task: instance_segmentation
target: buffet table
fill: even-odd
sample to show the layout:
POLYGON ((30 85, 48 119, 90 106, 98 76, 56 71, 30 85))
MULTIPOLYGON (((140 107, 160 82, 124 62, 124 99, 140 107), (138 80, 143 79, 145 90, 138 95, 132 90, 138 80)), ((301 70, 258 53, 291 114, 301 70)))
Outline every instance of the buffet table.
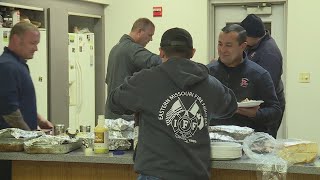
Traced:
MULTIPOLYGON (((104 179, 117 180, 136 179, 137 175, 133 169, 132 151, 127 151, 122 155, 113 155, 112 153, 99 155, 95 154, 90 151, 85 152, 79 148, 78 150, 65 154, 28 154, 24 152, 0 152, 0 160, 12 160, 12 173, 13 180, 44 180, 77 180, 104 179)), ((212 179, 217 180, 252 180, 261 178, 261 173, 257 169, 257 162, 251 160, 244 155, 242 158, 229 161, 212 161, 212 179)), ((286 177, 287 180, 297 180, 301 179, 306 180, 320 180, 320 160, 319 159, 312 165, 295 165, 289 167, 286 177)))

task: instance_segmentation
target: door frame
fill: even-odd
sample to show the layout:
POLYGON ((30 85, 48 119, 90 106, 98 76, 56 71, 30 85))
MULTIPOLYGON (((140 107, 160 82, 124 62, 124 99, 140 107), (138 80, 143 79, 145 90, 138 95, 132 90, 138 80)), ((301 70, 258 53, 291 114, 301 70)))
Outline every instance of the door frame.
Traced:
MULTIPOLYGON (((209 56, 208 64, 214 57, 215 50, 214 52, 215 46, 215 23, 214 19, 215 7, 220 6, 227 6, 242 5, 240 6, 249 5, 256 5, 261 3, 265 3, 273 5, 276 4, 283 4, 284 6, 284 13, 287 14, 287 0, 267 0, 267 2, 263 2, 263 0, 209 0, 209 12, 208 16, 209 16, 208 20, 209 30, 209 36, 208 34, 209 40, 209 45, 208 58, 209 56)), ((286 44, 285 42, 284 52, 282 52, 283 58, 284 59, 286 59, 286 44)), ((284 30, 286 33, 287 29, 287 27, 285 24, 284 26, 284 30)), ((287 19, 286 15, 284 21, 286 25, 287 19)), ((286 73, 286 67, 284 67, 284 73, 286 73)), ((285 36, 284 39, 286 43, 287 38, 285 36)))

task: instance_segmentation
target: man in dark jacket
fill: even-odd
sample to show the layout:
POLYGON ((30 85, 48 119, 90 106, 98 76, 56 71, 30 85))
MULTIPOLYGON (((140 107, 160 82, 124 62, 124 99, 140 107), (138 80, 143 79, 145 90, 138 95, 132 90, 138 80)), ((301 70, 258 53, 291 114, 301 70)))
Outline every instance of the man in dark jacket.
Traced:
MULTIPOLYGON (((120 40, 112 49, 109 54, 107 72, 106 78, 107 90, 107 95, 109 95, 111 91, 123 83, 125 78, 128 76, 132 76, 134 72, 138 72, 142 69, 147 68, 161 64, 161 58, 157 55, 152 53, 144 47, 151 41, 154 34, 155 28, 154 24, 147 18, 141 18, 136 20, 133 26, 129 35, 123 35, 120 40)), ((127 120, 132 120, 134 116, 122 116, 115 114, 110 110, 109 105, 109 100, 107 99, 105 110, 105 114, 106 118, 110 119, 123 118, 127 120)))
POLYGON ((277 97, 279 101, 282 112, 281 116, 275 125, 272 129, 271 135, 275 137, 277 136, 277 132, 281 124, 285 108, 285 100, 283 83, 281 77, 283 71, 282 67, 283 65, 282 56, 280 51, 274 39, 270 35, 268 31, 266 31, 263 23, 261 19, 257 16, 253 14, 249 14, 241 23, 241 26, 246 29, 247 35, 247 54, 249 59, 255 62, 265 69, 269 72, 273 81, 275 88, 277 97))
POLYGON ((215 77, 228 87, 233 90, 237 98, 238 102, 245 100, 247 98, 251 100, 263 100, 264 102, 261 106, 247 107, 249 108, 239 107, 236 114, 231 118, 223 120, 213 121, 211 122, 215 125, 234 125, 251 127, 257 131, 265 132, 271 134, 271 129, 277 119, 281 116, 281 112, 274 88, 272 80, 268 72, 257 64, 249 60, 244 52, 246 45, 246 31, 240 25, 232 24, 223 28, 219 35, 218 50, 219 57, 218 61, 208 65, 210 74, 215 77))
POLYGON ((144 179, 147 177, 158 179, 191 180, 199 179, 204 180, 209 179, 211 166, 210 155, 210 142, 208 130, 208 120, 213 119, 227 118, 232 116, 237 109, 237 105, 235 95, 230 89, 223 85, 215 78, 208 74, 208 69, 204 65, 191 61, 194 53, 192 37, 186 30, 179 28, 174 28, 166 31, 161 38, 160 51, 160 56, 164 62, 158 66, 148 69, 143 70, 126 79, 124 84, 112 91, 110 95, 110 106, 112 111, 120 114, 138 112, 140 121, 139 126, 139 131, 138 144, 136 148, 136 154, 134 168, 139 175, 138 179, 144 179))

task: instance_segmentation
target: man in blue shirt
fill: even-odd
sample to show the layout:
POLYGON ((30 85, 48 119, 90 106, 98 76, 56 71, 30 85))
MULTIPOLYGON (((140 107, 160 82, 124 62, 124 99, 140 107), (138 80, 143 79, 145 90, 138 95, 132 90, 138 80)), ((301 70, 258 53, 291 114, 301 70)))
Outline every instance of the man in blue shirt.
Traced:
MULTIPOLYGON (((47 120, 40 116, 37 112, 35 90, 30 74, 28 66, 26 63, 28 59, 32 59, 35 51, 37 51, 37 45, 40 40, 40 32, 32 23, 18 23, 11 29, 8 47, 5 47, 3 53, 0 57, 0 129, 9 128, 18 128, 26 130, 36 130, 38 125, 42 128, 53 128, 52 124, 47 120)), ((0 160, 1 179, 6 180, 11 180, 11 161, 0 160)))
POLYGON ((40 40, 40 32, 32 23, 17 23, 12 29, 10 34, 8 47, 5 47, 3 53, 0 57, 0 129, 12 127, 27 130, 36 130, 38 125, 42 128, 52 128, 52 124, 47 120, 40 116, 37 112, 35 91, 27 63, 27 59, 32 59, 34 54, 37 49, 37 45, 40 40))

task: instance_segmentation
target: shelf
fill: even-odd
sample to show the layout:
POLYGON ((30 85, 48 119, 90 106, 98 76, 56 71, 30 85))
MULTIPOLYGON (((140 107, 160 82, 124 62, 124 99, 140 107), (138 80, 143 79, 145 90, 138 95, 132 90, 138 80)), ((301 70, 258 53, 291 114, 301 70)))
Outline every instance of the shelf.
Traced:
POLYGON ((87 17, 92 18, 96 18, 98 19, 103 18, 99 15, 95 15, 82 13, 70 12, 68 12, 68 15, 76 16, 87 17))
MULTIPOLYGON (((19 15, 16 15, 12 17, 12 23, 14 24, 20 21, 19 18, 21 19, 23 15, 23 18, 27 18, 34 24, 40 26, 39 28, 45 28, 45 12, 44 8, 40 8, 28 6, 23 5, 15 4, 0 2, 0 8, 1 12, 8 10, 8 7, 12 12, 16 10, 20 11, 19 12, 19 15), (6 9, 3 9, 4 8, 6 9), (11 9, 12 8, 14 9, 11 9)), ((7 26, 6 24, 5 27, 12 27, 11 25, 7 26)))
POLYGON ((44 10, 43 8, 39 8, 30 6, 21 5, 8 3, 2 2, 0 2, 0 6, 4 6, 18 8, 31 10, 38 11, 44 11, 44 10))
POLYGON ((99 18, 98 16, 94 15, 85 14, 75 13, 69 13, 68 20, 69 33, 74 33, 72 32, 78 31, 85 30, 86 33, 88 29, 90 32, 94 32, 94 28, 96 25, 101 19, 101 17, 99 18), (74 29, 76 28, 77 30, 74 29))
POLYGON ((80 0, 83 1, 94 3, 105 5, 106 5, 110 4, 110 0, 80 0))

